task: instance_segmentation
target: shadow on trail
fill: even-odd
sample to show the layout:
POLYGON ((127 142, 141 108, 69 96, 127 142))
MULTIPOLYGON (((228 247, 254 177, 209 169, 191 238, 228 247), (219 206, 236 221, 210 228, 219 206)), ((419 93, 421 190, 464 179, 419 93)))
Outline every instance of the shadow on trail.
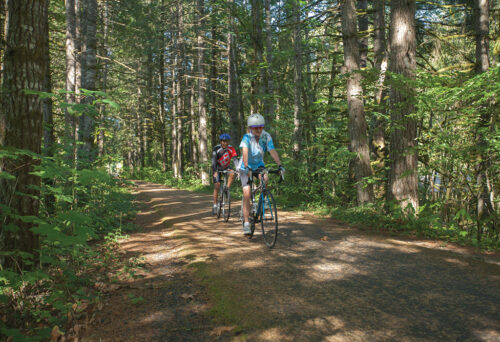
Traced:
MULTIPOLYGON (((138 200, 148 192, 155 197, 146 202, 145 212, 152 211, 148 214, 139 214, 137 220, 148 217, 145 229, 123 244, 128 251, 142 253, 150 261, 153 273, 147 282, 156 282, 166 278, 176 278, 162 264, 175 254, 193 270, 196 277, 206 290, 212 306, 211 313, 207 316, 206 307, 194 324, 184 321, 177 323, 193 332, 213 329, 215 325, 225 324, 240 327, 239 333, 250 340, 265 341, 388 341, 500 341, 500 266, 447 250, 426 248, 412 242, 346 228, 331 220, 310 218, 291 213, 280 212, 280 232, 275 249, 269 250, 265 246, 258 230, 252 241, 242 237, 241 224, 238 219, 239 203, 233 207, 230 222, 226 223, 210 215, 211 196, 170 189, 157 190, 159 186, 152 184, 141 184, 138 200), (143 241, 149 241, 152 247, 146 251, 142 246, 143 241), (203 321, 215 315, 217 321, 203 321)), ((161 311, 169 312, 168 291, 156 294, 165 305, 157 308, 160 312, 142 321, 143 327, 158 326, 157 340, 198 339, 204 340, 231 339, 235 334, 225 333, 206 335, 196 333, 180 335, 160 328, 167 318, 161 311)), ((185 274, 181 281, 188 281, 185 274)))

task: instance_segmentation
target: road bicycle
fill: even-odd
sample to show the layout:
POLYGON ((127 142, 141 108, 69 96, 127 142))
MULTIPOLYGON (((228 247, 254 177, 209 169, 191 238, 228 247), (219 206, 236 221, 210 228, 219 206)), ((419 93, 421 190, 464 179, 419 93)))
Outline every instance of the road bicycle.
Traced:
POLYGON ((217 208, 217 218, 223 217, 225 222, 229 221, 230 213, 231 201, 230 190, 227 185, 228 174, 235 172, 232 170, 224 170, 222 171, 218 171, 221 182, 219 189, 217 208))
MULTIPOLYGON (((263 178, 267 174, 275 174, 280 176, 279 182, 283 181, 284 178, 282 170, 278 169, 274 170, 270 170, 265 168, 259 168, 255 170, 249 170, 248 177, 251 188, 250 207, 249 222, 250 220, 251 232, 248 238, 252 238, 254 233, 256 224, 260 223, 265 244, 270 248, 274 247, 276 243, 278 234, 278 218, 275 200, 271 192, 263 178), (258 177, 260 180, 258 187, 253 180, 253 177, 258 177), (258 196, 258 202, 255 201, 258 196)), ((240 211, 240 219, 243 223, 243 198, 242 200, 242 207, 240 211)))

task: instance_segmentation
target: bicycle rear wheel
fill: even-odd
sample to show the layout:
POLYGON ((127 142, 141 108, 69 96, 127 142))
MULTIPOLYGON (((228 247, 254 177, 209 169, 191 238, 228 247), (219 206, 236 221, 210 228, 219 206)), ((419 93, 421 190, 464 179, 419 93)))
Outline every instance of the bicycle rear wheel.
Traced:
POLYGON ((222 210, 223 202, 223 198, 222 183, 220 186, 217 203, 217 218, 220 218, 222 210))
POLYGON ((222 197, 222 214, 225 221, 226 223, 229 219, 230 215, 230 192, 228 188, 226 188, 223 190, 222 197))
POLYGON ((261 212, 261 224, 263 237, 266 244, 269 248, 273 248, 275 244, 277 239, 278 227, 278 219, 275 200, 270 192, 266 190, 266 192, 263 196, 260 210, 261 212))

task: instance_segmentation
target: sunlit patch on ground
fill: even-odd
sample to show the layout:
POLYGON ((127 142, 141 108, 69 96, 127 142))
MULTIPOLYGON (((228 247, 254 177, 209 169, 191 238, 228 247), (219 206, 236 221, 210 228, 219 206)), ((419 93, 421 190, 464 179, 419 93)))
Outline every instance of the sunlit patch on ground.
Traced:
POLYGON ((475 337, 479 340, 478 341, 498 342, 500 341, 500 331, 490 330, 478 330, 474 332, 475 337))
POLYGON ((241 223, 238 219, 239 200, 231 210, 231 217, 228 223, 211 215, 211 196, 164 188, 151 184, 141 184, 138 189, 138 199, 142 201, 143 211, 137 216, 136 224, 144 228, 122 243, 123 249, 135 256, 144 256, 149 269, 144 278, 131 280, 115 303, 119 306, 127 304, 127 291, 137 288, 133 298, 144 297, 144 301, 127 307, 123 312, 115 312, 112 317, 123 322, 121 337, 133 339, 135 332, 149 340, 168 341, 201 340, 242 341, 425 341, 464 340, 499 341, 500 324, 498 283, 500 276, 498 264, 466 259, 431 243, 391 238, 380 234, 361 232, 327 219, 318 219, 307 213, 287 213, 280 210, 280 233, 276 247, 271 251, 264 245, 259 226, 252 240, 242 236, 241 223), (119 314, 136 317, 136 320, 120 319, 119 314))

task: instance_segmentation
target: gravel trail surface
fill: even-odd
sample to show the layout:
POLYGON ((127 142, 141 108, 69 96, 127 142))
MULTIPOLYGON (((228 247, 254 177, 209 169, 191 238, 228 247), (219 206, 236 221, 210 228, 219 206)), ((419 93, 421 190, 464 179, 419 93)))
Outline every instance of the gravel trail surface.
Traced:
POLYGON ((120 244, 126 257, 143 257, 146 265, 141 277, 123 282, 105 298, 105 305, 86 332, 83 341, 500 341, 500 257, 493 255, 477 254, 468 249, 437 242, 392 237, 388 234, 363 231, 331 219, 316 217, 310 214, 279 211, 280 231, 276 247, 270 251, 263 243, 260 231, 250 240, 244 238, 238 218, 239 203, 235 203, 228 223, 211 215, 211 196, 138 181, 137 198, 141 210, 134 222, 141 228, 120 244))

